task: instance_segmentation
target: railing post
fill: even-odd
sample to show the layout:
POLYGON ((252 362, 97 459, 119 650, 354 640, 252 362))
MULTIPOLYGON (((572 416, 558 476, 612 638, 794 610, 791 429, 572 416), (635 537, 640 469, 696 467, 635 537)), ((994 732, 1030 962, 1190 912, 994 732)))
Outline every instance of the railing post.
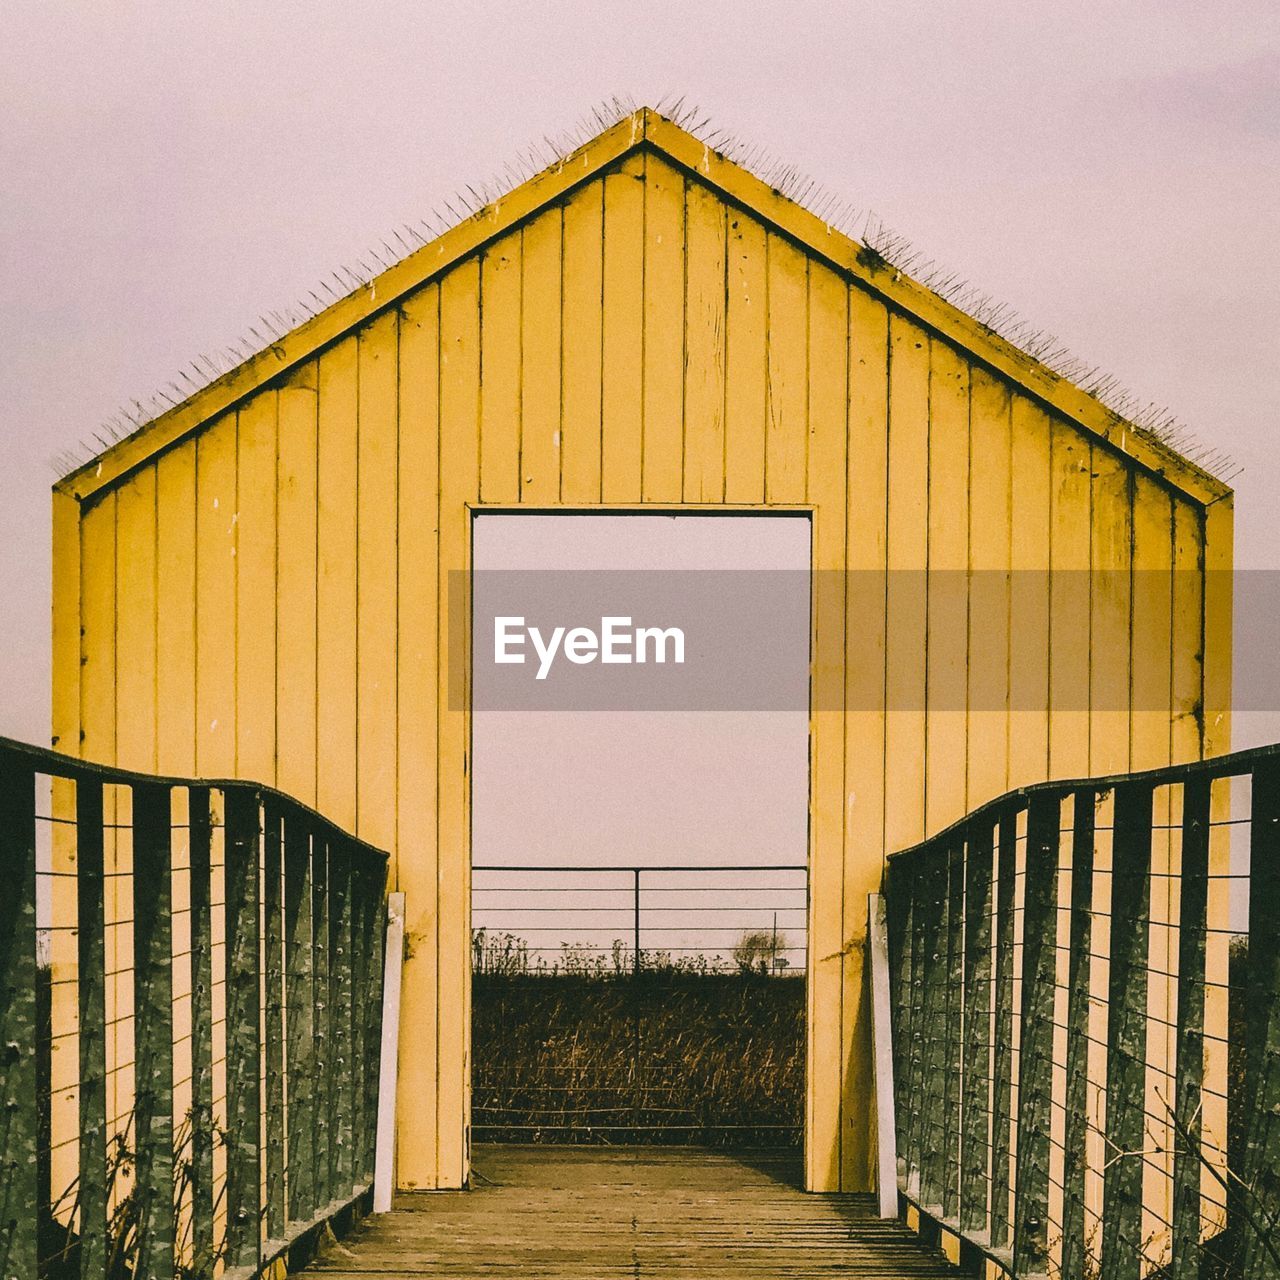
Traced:
POLYGON ((327 829, 315 832, 312 844, 313 985, 314 1036, 316 1060, 325 1064, 325 1070, 319 1073, 315 1084, 314 1105, 315 1198, 317 1207, 323 1208, 335 1199, 334 1163, 336 1132, 333 1122, 334 1101, 332 1059, 334 1049, 331 980, 331 943, 329 853, 331 842, 327 829))
POLYGON ((313 893, 310 854, 311 834, 297 814, 286 824, 284 846, 285 890, 286 983, 289 1114, 287 1153, 288 1185, 287 1219, 291 1223, 308 1222, 320 1206, 316 1192, 316 1161, 314 1095, 317 1078, 325 1069, 324 1057, 317 1057, 313 977, 314 943, 312 932, 313 893))
POLYGON ((1148 984, 1147 965, 1149 936, 1153 790, 1150 783, 1139 781, 1120 784, 1115 791, 1112 872, 1107 1076, 1106 1141, 1101 1265, 1108 1280, 1139 1280, 1143 1266, 1143 1180, 1146 1097, 1145 1084, 1148 984))
POLYGON ((1017 844, 1017 802, 1011 802, 1000 809, 998 825, 995 934, 996 942, 994 994, 995 1006, 995 1061, 992 1097, 992 1135, 990 1242, 993 1248, 1007 1247, 1010 1239, 1009 1203, 1011 1162, 1014 920, 1017 844))
POLYGON ((903 1097, 909 1100, 906 1149, 907 1159, 905 1174, 907 1195, 921 1197, 926 1134, 926 1110, 923 1104, 925 1074, 926 976, 929 955, 933 945, 927 925, 933 910, 928 904, 929 878, 920 867, 914 867, 910 882, 911 906, 911 953, 909 1009, 908 1082, 903 1097))
POLYGON ((1253 768, 1250 855, 1249 939, 1244 1102, 1245 1126, 1244 1169, 1239 1172, 1245 1186, 1239 1201, 1248 1218, 1235 1224, 1242 1280, 1271 1280, 1280 1273, 1280 908, 1280 762, 1269 760, 1253 768))
POLYGON ((0 897, 0 1061, 3 1092, 0 1096, 0 1280, 29 1280, 37 1274, 39 1186, 37 1172, 37 960, 35 782, 31 768, 0 753, 0 874, 7 889, 0 897))
POLYGON ((133 787, 133 911, 136 1192, 138 1200, 138 1275, 161 1276, 174 1266, 173 1033, 172 934, 172 835, 171 792, 168 786, 147 784, 133 787))
POLYGON ((1204 1064, 1204 1031, 1211 783, 1206 776, 1191 777, 1183 784, 1179 894, 1177 1032, 1175 1097, 1169 1101, 1174 1110, 1174 1151, 1171 1280, 1197 1280, 1201 1272, 1201 1111, 1204 1064))
POLYGON ((385 944, 387 931, 386 874, 385 864, 366 852, 367 859, 366 876, 368 887, 367 929, 365 942, 368 964, 368 997, 365 1003, 365 1052, 363 1066, 364 1096, 364 1157, 361 1181, 373 1183, 377 1153, 378 1107, 381 1073, 382 1020, 384 982, 385 944))
POLYGON ((267 1242, 281 1241, 284 1237, 286 1214, 285 1192, 284 1009, 284 966, 282 925, 283 857, 282 826, 286 818, 281 807, 273 798, 264 802, 263 865, 263 884, 265 1024, 265 1095, 264 1099, 266 1192, 264 1220, 267 1242))
POLYGON ((946 935, 945 1066, 943 1078, 942 1183, 940 1202, 944 1219, 958 1222, 960 1187, 961 1100, 963 1076, 965 1071, 963 1027, 964 1013, 964 899, 966 842, 963 834, 959 833, 946 845, 946 935))
POLYGON ((984 1232, 988 1226, 989 1146, 987 1132, 989 1116, 988 1096, 991 1079, 991 890, 994 848, 992 822, 981 821, 970 826, 966 864, 964 968, 963 985, 965 995, 964 1050, 959 1221, 962 1232, 984 1232))
POLYGON ((945 1155, 946 1118, 944 1111, 947 1069, 947 986, 949 970, 947 921, 948 913, 949 860, 947 845, 934 845, 930 850, 927 862, 926 932, 922 1028, 925 1033, 922 1076, 924 1086, 922 1092, 923 1113, 920 1194, 921 1203, 936 1215, 941 1213, 946 1162, 945 1155))
POLYGON ((1063 1212, 1061 1273, 1065 1277, 1083 1276, 1086 1268, 1085 1207, 1085 1178, 1087 1169, 1089 1036, 1096 794, 1091 788, 1074 792, 1071 873, 1070 928, 1066 1045, 1066 1089, 1064 1127, 1063 1212))
POLYGON ((225 855, 227 967, 226 984, 226 1079, 228 1134, 226 1185, 228 1266, 257 1266, 261 1259, 261 1152, 260 1027, 259 870, 261 828, 258 795, 244 787, 230 787, 226 793, 226 826, 225 855))
POLYGON ((383 973, 383 985, 373 1212, 378 1213, 390 1211, 394 1187, 395 1145, 401 986, 404 946, 405 896, 401 891, 389 894, 383 973))
POLYGON ((350 1068, 351 1146, 351 1180, 353 1188, 362 1182, 364 1173, 365 1121, 365 1106, 364 1081, 366 1009, 368 998, 368 983, 367 942, 365 926, 367 915, 368 885, 364 867, 358 859, 356 850, 352 848, 350 880, 351 908, 350 954, 352 991, 350 1011, 351 1037, 350 1068))
POLYGON ((1058 854, 1062 799, 1057 793, 1035 792, 1028 809, 1024 886, 1016 1180, 1014 1238, 1014 1272, 1021 1275, 1043 1272, 1046 1265, 1056 963, 1058 854))
POLYGON ((346 1200, 351 1194, 354 1184, 352 1105, 354 1086, 353 1008, 351 866, 350 849, 344 838, 336 837, 331 841, 329 853, 331 993, 330 997, 332 1090, 331 1153, 332 1187, 335 1198, 346 1200))
POLYGON ((632 872, 633 876, 633 970, 631 988, 632 1020, 632 1120, 633 1124, 632 1141, 638 1141, 643 1101, 643 1083, 641 1077, 641 994, 639 980, 642 966, 641 947, 641 870, 635 867, 632 872))
POLYGON ((215 1209, 214 1173, 213 1060, 212 880, 211 857, 212 829, 211 793, 208 787, 191 787, 189 794, 192 1066, 191 1160, 193 1266, 197 1275, 212 1272, 215 1249, 214 1225, 215 1209))
POLYGON ((898 1183, 905 1183, 912 1156, 910 1127, 914 1101, 910 1093, 912 1050, 914 1031, 911 1008, 912 991, 913 919, 912 879, 901 864, 889 861, 885 875, 886 913, 891 990, 894 1095, 903 1102, 895 1110, 897 1168, 895 1186, 895 1198, 898 1183))
POLYGON ((877 1163, 877 1187, 879 1215, 883 1218, 896 1218, 899 1203, 897 1182, 896 1113, 894 1090, 894 1064, 886 903, 883 894, 870 894, 868 898, 868 980, 871 998, 872 1047, 876 1105, 877 1163))
POLYGON ((77 940, 80 1087, 79 1096, 80 1142, 79 1175, 80 1231, 80 1274, 83 1280, 95 1280, 105 1272, 108 1195, 106 1178, 107 1142, 105 999, 105 898, 103 820, 103 786, 99 781, 82 778, 76 782, 76 844, 77 940))
POLYGON ((633 871, 633 969, 637 975, 642 968, 641 952, 641 887, 640 883, 641 871, 636 867, 633 871))

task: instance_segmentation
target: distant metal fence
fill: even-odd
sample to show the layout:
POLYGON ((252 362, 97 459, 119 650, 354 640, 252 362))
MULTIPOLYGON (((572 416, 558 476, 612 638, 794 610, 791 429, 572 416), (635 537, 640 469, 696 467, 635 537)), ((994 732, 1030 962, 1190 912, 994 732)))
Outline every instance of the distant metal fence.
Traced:
POLYGON ((1183 766, 1112 778, 1037 785, 999 798, 938 835, 890 858, 886 880, 900 1189, 908 1202, 961 1237, 966 1250, 1011 1275, 1118 1279, 1280 1275, 1280 746, 1183 766))
POLYGON ((473 868, 473 1135, 477 1141, 700 1143, 797 1146, 803 1109, 804 982, 807 954, 807 873, 803 866, 477 866, 473 868))
POLYGON ((364 1196, 371 1184, 377 1099, 386 856, 277 791, 244 782, 192 782, 94 766, 51 752, 0 739, 0 1274, 5 1280, 252 1277, 364 1196))

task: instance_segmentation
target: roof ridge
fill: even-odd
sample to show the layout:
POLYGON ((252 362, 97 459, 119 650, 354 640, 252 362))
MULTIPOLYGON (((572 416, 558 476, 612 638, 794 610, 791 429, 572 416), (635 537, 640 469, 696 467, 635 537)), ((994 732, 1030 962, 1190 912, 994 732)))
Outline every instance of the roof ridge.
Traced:
MULTIPOLYGON (((1197 440, 1189 428, 1164 406, 1141 400, 1099 367, 1074 356, 1050 331, 1040 329, 957 273, 942 267, 889 228, 870 210, 863 210, 762 147, 742 142, 682 96, 658 99, 656 107, 637 106, 629 96, 617 96, 592 108, 573 129, 529 145, 488 182, 467 186, 413 226, 398 227, 352 265, 344 263, 294 305, 267 312, 246 334, 213 356, 201 354, 146 400, 133 400, 82 442, 53 459, 61 487, 125 443, 135 440, 155 424, 279 345, 287 336, 367 289, 374 297, 382 277, 482 213, 496 224, 499 208, 510 195, 542 176, 559 173, 629 119, 632 123, 622 149, 648 144, 667 151, 654 136, 666 124, 763 184, 777 195, 851 242, 870 278, 885 270, 936 297, 991 336, 1097 402, 1119 421, 1121 438, 1129 431, 1224 487, 1240 470, 1224 452, 1197 440)), ((707 164, 695 166, 706 178, 707 164)))

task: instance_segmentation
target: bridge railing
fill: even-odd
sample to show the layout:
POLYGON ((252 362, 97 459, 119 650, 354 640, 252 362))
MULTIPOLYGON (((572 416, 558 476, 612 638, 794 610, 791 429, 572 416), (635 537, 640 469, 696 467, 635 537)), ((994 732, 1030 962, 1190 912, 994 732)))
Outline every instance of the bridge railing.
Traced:
POLYGON ((1280 1275, 1280 746, 1119 777, 1038 785, 1000 797, 938 835, 890 857, 886 880, 899 1188, 908 1205, 960 1237, 963 1251, 1008 1275, 1131 1278, 1280 1275))
POLYGON ((804 1026, 808 899, 806 867, 791 865, 477 865, 473 867, 472 1134, 476 1142, 696 1144, 725 1147, 798 1147, 803 1127, 804 1026))
POLYGON ((107 769, 0 738, 0 1276, 25 1280, 253 1277, 367 1194, 372 1178, 377 1101, 386 857, 296 801, 272 789, 244 782, 199 782, 107 769))

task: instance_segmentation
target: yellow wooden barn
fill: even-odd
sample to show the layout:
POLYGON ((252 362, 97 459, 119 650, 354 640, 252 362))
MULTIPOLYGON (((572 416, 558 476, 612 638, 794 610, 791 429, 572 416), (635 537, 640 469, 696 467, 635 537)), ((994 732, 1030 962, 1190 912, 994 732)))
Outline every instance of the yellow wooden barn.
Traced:
POLYGON ((393 885, 408 895, 397 1175, 402 1187, 460 1187, 468 1176, 469 900, 469 709, 450 701, 447 681, 462 659, 448 625, 448 575, 468 567, 472 515, 487 508, 757 511, 781 506, 809 513, 814 544, 813 683, 845 692, 815 700, 811 720, 807 1183, 813 1190, 870 1186, 874 1137, 862 954, 867 892, 879 884, 883 857, 1008 788, 1047 777, 1106 773, 1214 753, 1228 747, 1230 599, 1232 495, 1222 483, 675 123, 642 109, 410 255, 65 478, 54 487, 54 744, 89 759, 171 774, 244 777, 276 784, 392 853, 393 885))

